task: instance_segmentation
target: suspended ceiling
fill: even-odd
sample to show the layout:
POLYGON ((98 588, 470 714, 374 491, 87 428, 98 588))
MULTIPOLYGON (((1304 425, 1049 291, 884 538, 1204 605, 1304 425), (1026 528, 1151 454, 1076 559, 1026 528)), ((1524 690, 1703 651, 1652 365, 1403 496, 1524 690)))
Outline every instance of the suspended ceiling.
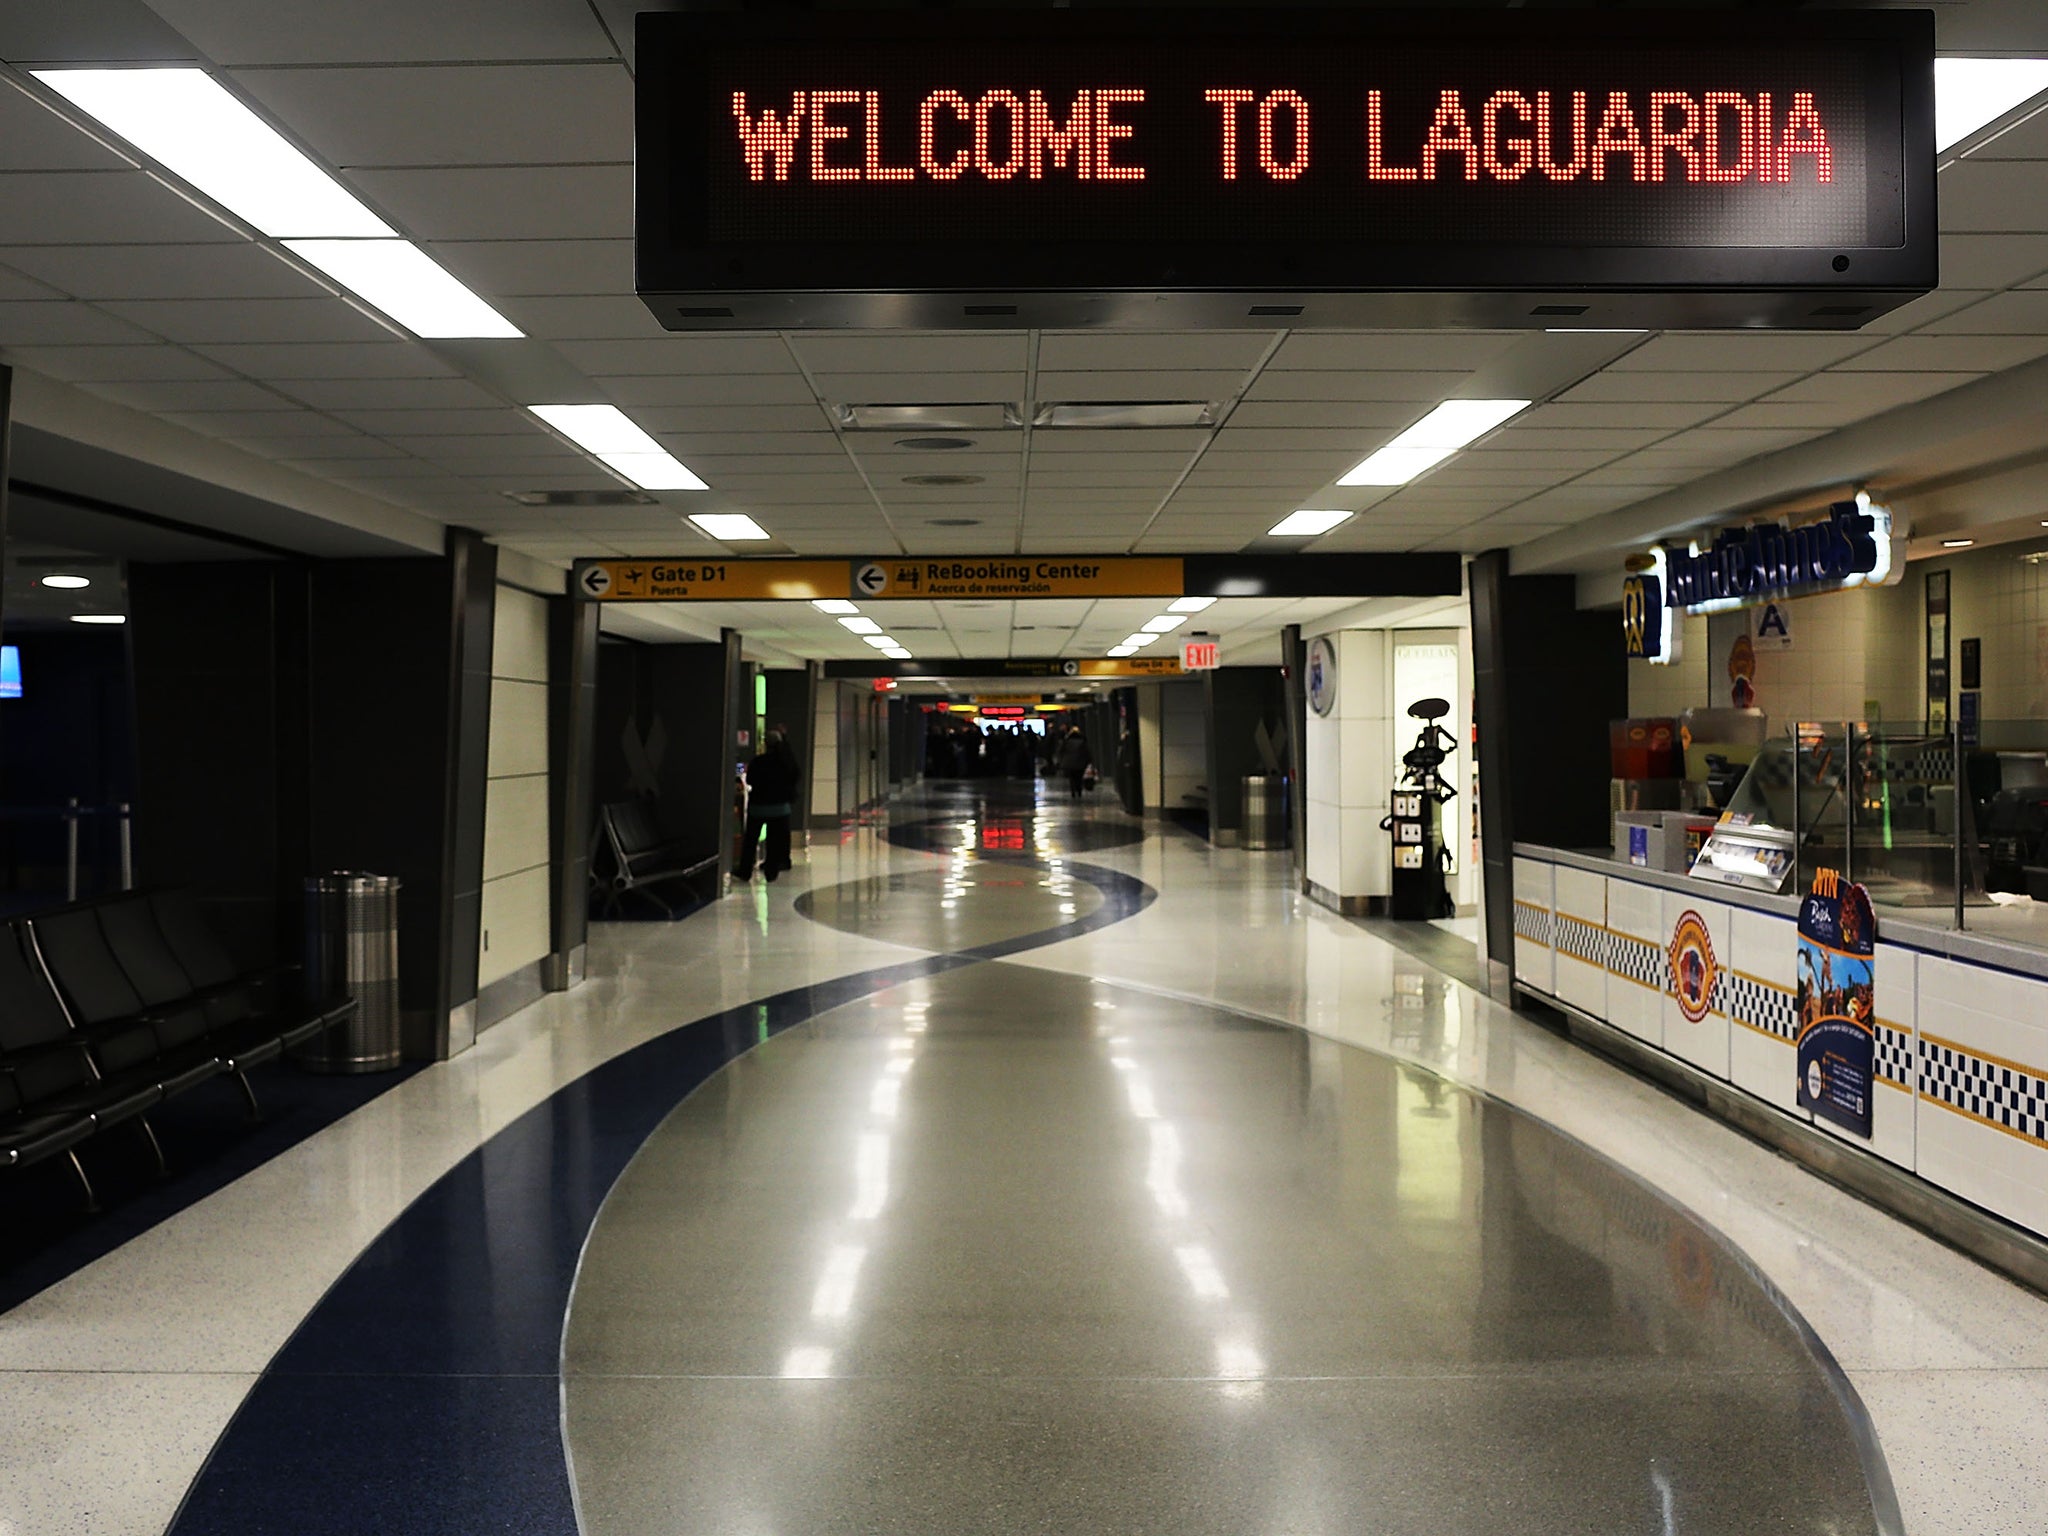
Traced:
MULTIPOLYGON (((575 0, 502 0, 456 7, 387 0, 99 0, 9 6, 0 23, 11 88, 0 87, 0 351, 22 371, 25 427, 234 487, 277 506, 277 544, 333 551, 336 527, 386 547, 432 548, 440 524, 466 525, 540 561, 709 549, 686 512, 745 510, 797 554, 1233 551, 1303 505, 1360 513, 1310 550, 1518 550, 1523 569, 1603 570, 1634 536, 1629 514, 1744 467, 1769 494, 1828 494, 1849 478, 1899 489, 2048 450, 2048 412, 1888 453, 1880 439, 1845 473, 1768 475, 1811 444, 2048 360, 2048 114, 1976 148, 1940 176, 1944 287, 1860 333, 1576 335, 1534 333, 862 334, 666 335, 631 293, 631 84, 626 7, 575 0), (54 112, 23 71, 34 64, 171 61, 204 62, 529 334, 526 343, 426 345, 411 339, 54 112), (523 412, 514 380, 546 375, 621 406, 714 487, 628 507, 526 507, 513 494, 620 491, 620 483, 523 412), (833 408, 849 403, 1006 403, 1194 399, 1217 407, 1213 429, 963 431, 970 447, 936 454, 898 447, 903 434, 842 431, 833 408), (1394 491, 1337 489, 1335 477, 1440 400, 1478 384, 1542 403, 1430 475, 1394 491), (974 477, 967 485, 913 485, 929 475, 974 477)), ((2048 52, 2048 6, 1980 2, 1940 6, 1944 47, 2048 52)), ((1074 647, 1122 637, 1104 612, 1008 626, 1013 645, 1064 634, 1074 647)), ((1948 495, 1927 527, 1978 516, 1968 496, 1948 495)), ((933 647, 983 634, 936 616, 933 647)), ((812 642, 799 619, 785 636, 796 655, 812 642)))

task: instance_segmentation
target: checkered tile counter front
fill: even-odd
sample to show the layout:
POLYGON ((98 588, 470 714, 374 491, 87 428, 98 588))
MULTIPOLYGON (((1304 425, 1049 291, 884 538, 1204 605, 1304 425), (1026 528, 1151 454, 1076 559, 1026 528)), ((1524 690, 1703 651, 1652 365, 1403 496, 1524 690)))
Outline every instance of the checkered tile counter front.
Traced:
POLYGON ((1669 992, 1671 984, 1669 956, 1659 945, 1635 936, 1608 930, 1605 966, 1610 973, 1622 976, 1658 992, 1669 992))
POLYGON ((1910 1093, 1913 1088, 1914 1044, 1912 1033, 1879 1019, 1877 1023, 1874 1057, 1874 1075, 1880 1080, 1887 1081, 1910 1093))
POLYGON ((1513 923, 1515 936, 1547 947, 1553 944, 1552 929, 1552 915, 1547 908, 1516 900, 1513 905, 1513 923))
POLYGON ((2048 1145, 2048 1079, 1923 1037, 1921 1044, 1920 1091, 1925 1096, 1958 1111, 2042 1145, 2048 1145))
POLYGON ((1795 994, 1781 987, 1744 974, 1724 972, 1719 979, 1716 1006, 1736 1022, 1789 1043, 1797 1038, 1795 994))
POLYGON ((1559 912, 1554 919, 1555 946, 1559 953, 1595 966, 1605 967, 1607 963, 1607 940, 1610 936, 1605 927, 1559 912))

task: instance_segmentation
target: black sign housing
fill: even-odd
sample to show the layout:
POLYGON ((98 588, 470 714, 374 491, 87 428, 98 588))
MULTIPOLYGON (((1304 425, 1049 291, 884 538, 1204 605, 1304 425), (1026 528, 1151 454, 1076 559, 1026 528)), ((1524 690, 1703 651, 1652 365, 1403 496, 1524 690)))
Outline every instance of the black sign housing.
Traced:
POLYGON ((1307 11, 651 12, 638 17, 637 287, 669 329, 853 326, 1763 326, 1850 330, 1936 285, 1931 16, 1925 12, 1307 11))

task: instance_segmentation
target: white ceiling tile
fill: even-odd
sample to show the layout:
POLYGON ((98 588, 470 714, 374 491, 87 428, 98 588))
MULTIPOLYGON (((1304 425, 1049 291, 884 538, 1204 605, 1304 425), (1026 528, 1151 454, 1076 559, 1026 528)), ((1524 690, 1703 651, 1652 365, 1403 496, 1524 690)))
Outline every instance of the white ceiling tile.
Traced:
POLYGON ((15 301, 59 301, 67 297, 67 291, 57 289, 34 279, 23 271, 0 267, 0 302, 15 301))
POLYGON ((791 335, 791 344, 801 361, 815 374, 876 374, 920 376, 929 373, 1022 370, 1026 363, 1027 337, 1019 332, 992 333, 871 335, 837 335, 812 332, 791 335))
POLYGON ((2048 334, 2048 290, 2021 290, 1979 297, 1978 301, 1931 319, 1916 333, 1922 335, 1968 335, 2011 336, 2048 334))
POLYGON ((352 428, 375 435, 453 435, 474 436, 498 433, 521 436, 533 430, 533 418, 526 412, 507 407, 493 409, 415 410, 378 409, 338 411, 338 418, 352 428))
POLYGON ((743 374, 599 376, 593 380, 603 394, 622 407, 637 413, 642 408, 707 406, 723 408, 750 406, 802 406, 815 411, 818 406, 808 383, 794 371, 782 374, 743 374))
POLYGON ((1155 470, 1138 470, 1118 469, 1081 472, 1053 471, 1034 468, 1030 476, 1030 483, 1034 490, 1053 491, 1067 489, 1082 489, 1157 486, 1162 496, 1171 479, 1155 470))
POLYGON ((1803 402, 1782 400, 1753 403, 1736 407, 1716 420, 1716 425, 1728 428, 1832 428, 1851 424, 1871 413, 1865 406, 1840 402, 1803 402))
POLYGON ((675 431, 656 431, 655 436, 673 452, 685 455, 696 454, 725 457, 746 456, 839 456, 843 454, 837 435, 823 428, 815 431, 782 431, 710 433, 675 431))
POLYGON ((426 241, 526 239, 630 238, 633 228, 632 169, 630 164, 567 166, 388 169, 364 168, 344 172, 344 177, 413 236, 426 241))
POLYGON ((630 160, 633 153, 633 83, 622 62, 450 67, 418 64, 399 67, 235 71, 234 80, 330 165, 346 166, 595 164, 630 160))
POLYGON ((7 358, 30 370, 72 382, 95 380, 126 382, 177 379, 226 379, 229 371, 187 350, 165 344, 136 346, 38 347, 6 347, 7 358))
POLYGON ((1650 339, 1611 365, 1610 372, 1735 371, 1779 371, 1808 372, 1829 366, 1871 347, 1872 339, 1850 334, 1733 332, 1712 334, 1663 334, 1650 339))
POLYGON ((1089 331, 1085 332, 1045 332, 1040 336, 1038 362, 1041 371, 1126 370, 1233 370, 1241 375, 1259 362, 1274 343, 1269 332, 1154 333, 1089 331))
MULTIPOLYGON (((388 338, 369 342, 201 344, 194 349, 210 359, 244 374, 272 380, 390 380, 439 377, 453 378, 454 367, 424 347, 388 338)), ((500 403, 490 396, 482 397, 491 404, 500 403)))
POLYGON ((1281 346, 1269 367, 1282 370, 1319 369, 1348 371, 1377 369, 1469 372, 1507 351, 1523 338, 1521 333, 1429 331, 1422 332, 1292 333, 1281 346))
POLYGON ((555 349, 570 362, 591 375, 693 375, 711 377, 729 374, 779 374, 800 377, 783 342, 777 337, 668 335, 661 338, 565 341, 555 349))
POLYGON ((1378 435, 1403 429, 1417 419, 1420 412, 1413 403, 1392 401, 1316 400, 1265 401, 1248 399, 1233 409, 1226 424, 1233 433, 1246 428, 1293 429, 1342 429, 1352 432, 1357 442, 1371 441, 1364 434, 1369 432, 1378 435))
POLYGON ((1837 371, 1812 376, 1766 396, 1763 404, 1797 403, 1838 404, 1856 407, 1862 415, 1867 415, 1939 394, 1972 381, 1982 375, 1971 373, 1886 373, 1855 371, 1837 371))
POLYGON ((1234 397, 1247 378, 1243 372, 1173 369, 1145 371, 1076 371, 1048 370, 1041 359, 1034 395, 1037 402, 1164 401, 1220 402, 1234 397))
POLYGON ((90 300, 215 298, 226 299, 320 297, 329 291, 257 243, 245 242, 195 245, 22 247, 0 251, 1 261, 77 297, 90 300))
POLYGON ((661 339, 669 335, 644 304, 629 294, 618 296, 533 296, 498 299, 495 304, 505 316, 529 335, 544 340, 643 338, 661 339))
POLYGON ((149 334, 99 308, 74 299, 58 299, 47 301, 0 301, 0 346, 44 346, 147 343, 149 334))
POLYGON ((1054 460, 1082 455, 1143 456, 1144 461, 1166 465, 1185 462, 1188 456, 1208 445, 1212 435, 1210 428, 1127 429, 1044 428, 1033 432, 1030 444, 1034 459, 1042 455, 1054 460))
POLYGON ((534 295, 630 295, 634 292, 633 241, 626 239, 569 239, 553 240, 445 241, 427 247, 438 262, 481 294, 496 299, 534 295))
POLYGON ((1663 402, 1641 401, 1561 402, 1538 406, 1514 419, 1510 430, 1593 429, 1657 429, 1668 431, 1694 426, 1719 414, 1726 406, 1720 402, 1663 402))
POLYGON ((345 377, 326 379, 307 378, 286 383, 281 387, 295 398, 319 409, 405 409, 415 406, 433 409, 452 409, 497 406, 505 403, 465 378, 421 378, 345 377))
POLYGON ((1986 291, 1955 289, 1943 287, 1888 312, 1865 325, 1860 333, 1867 336, 1897 335, 1929 325, 1945 317, 1979 303, 1989 295, 1986 291))
POLYGON ((910 375, 883 373, 838 373, 814 375, 821 398, 836 404, 969 404, 1019 402, 1028 393, 1023 371, 995 373, 974 372, 910 375))
POLYGON ((1595 374, 1558 396, 1559 403, 1635 403, 1676 402, 1729 403, 1743 401, 1793 381, 1802 371, 1676 371, 1672 372, 1620 371, 1609 369, 1595 374))
POLYGON ((585 455, 545 431, 535 430, 519 434, 449 435, 415 435, 386 433, 383 440, 421 457, 438 462, 465 461, 483 458, 498 460, 515 458, 539 460, 553 458, 581 463, 589 462, 585 455))
POLYGON ((119 300, 106 302, 105 309, 166 339, 187 344, 254 344, 344 342, 370 342, 395 339, 393 332, 351 305, 335 298, 232 300, 119 300))
POLYGON ((183 411, 202 412, 272 412, 285 417, 309 415, 295 403, 255 383, 233 379, 192 381, 92 381, 81 386, 91 393, 138 410, 163 413, 183 411))
POLYGON ((1422 409, 1454 394, 1468 380, 1466 372, 1419 369, 1362 370, 1350 373, 1331 370, 1285 370, 1268 367, 1244 394, 1247 401, 1325 401, 1396 402, 1411 406, 1410 420, 1422 415, 1422 409))
POLYGON ((404 458, 398 450, 378 440, 360 435, 340 437, 318 436, 283 438, 265 436, 251 438, 232 433, 216 434, 248 450, 270 458, 311 465, 404 458))
POLYGON ((697 405, 682 407, 632 407, 627 414, 647 430, 658 433, 736 434, 829 432, 829 426, 816 402, 790 405, 697 405))
POLYGON ((1492 448, 1505 451, 1521 449, 1602 452, 1611 455, 1647 446, 1668 433, 1664 428, 1615 428, 1605 429, 1523 426, 1514 424, 1495 432, 1482 441, 1492 448))
POLYGON ((1949 166, 1939 177, 1939 216, 1941 232, 1986 232, 2039 233, 2048 228, 2048 207, 2044 207, 2044 181, 2048 181, 2041 166, 2028 162, 1972 161, 1949 166))
POLYGON ((1997 371, 2048 354, 2048 336, 1945 336, 1918 334, 1889 340, 1839 366, 1842 371, 1997 371))
POLYGON ((1979 290, 2002 289, 2048 272, 2048 234, 1943 234, 1939 241, 1939 261, 1942 284, 1947 288, 1979 290))
POLYGON ((588 59, 614 56, 611 40, 583 0, 491 0, 486 8, 473 3, 420 5, 416 0, 354 0, 339 6, 278 5, 274 0, 151 0, 152 9, 214 60, 227 66, 442 61, 462 63, 493 59, 588 59))
POLYGON ((55 114, 23 90, 10 85, 0 88, 0 172, 25 171, 90 171, 131 169, 131 162, 55 114))
POLYGON ((13 173, 0 175, 0 245, 149 244, 243 240, 242 235, 141 171, 70 173, 13 173))

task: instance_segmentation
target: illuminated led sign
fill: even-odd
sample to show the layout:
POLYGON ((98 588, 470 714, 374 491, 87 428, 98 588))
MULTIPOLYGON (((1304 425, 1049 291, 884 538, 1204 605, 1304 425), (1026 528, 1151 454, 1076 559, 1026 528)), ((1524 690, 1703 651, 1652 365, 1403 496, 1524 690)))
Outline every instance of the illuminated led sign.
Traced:
POLYGON ((1757 324, 1852 327, 1934 285, 1931 23, 1923 12, 1315 11, 1046 11, 643 13, 638 22, 637 268, 642 296, 671 328, 819 324, 1266 323, 1757 324))
POLYGON ((1679 631, 1666 610, 1700 614, 1752 606, 1783 597, 1895 583, 1902 573, 1901 543, 1888 508, 1861 496, 1830 505, 1826 518, 1800 526, 1764 522, 1722 529, 1703 547, 1697 542, 1683 550, 1661 545, 1631 559, 1623 587, 1622 615, 1626 655, 1663 664, 1677 659, 1679 631))

